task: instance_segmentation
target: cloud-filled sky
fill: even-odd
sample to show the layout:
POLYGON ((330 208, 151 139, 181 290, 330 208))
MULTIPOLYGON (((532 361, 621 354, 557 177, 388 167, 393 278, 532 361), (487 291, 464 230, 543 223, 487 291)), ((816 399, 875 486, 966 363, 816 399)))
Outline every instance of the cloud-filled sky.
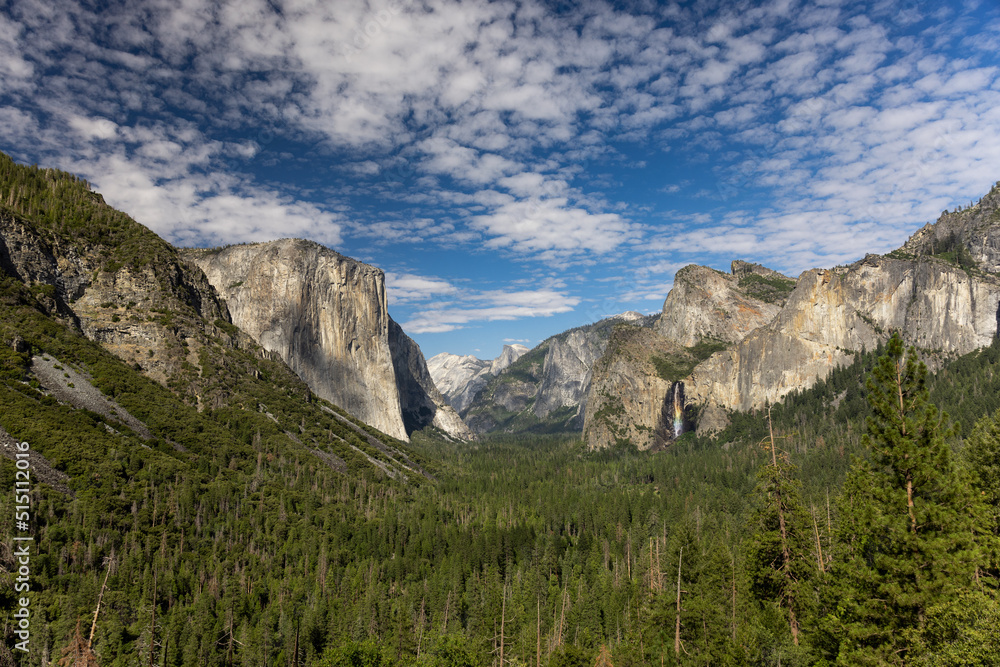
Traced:
POLYGON ((535 344, 548 335, 625 310, 659 311, 677 269, 692 262, 727 270, 731 259, 755 260, 791 275, 891 250, 943 210, 976 201, 1000 178, 1000 10, 996 0, 960 2, 615 2, 440 0, 137 0, 105 3, 8 0, 0 10, 0 149, 25 162, 58 167, 84 176, 114 204, 176 245, 213 245, 296 236, 312 239, 386 270, 391 313, 430 356, 442 351, 493 358, 506 340, 535 344))

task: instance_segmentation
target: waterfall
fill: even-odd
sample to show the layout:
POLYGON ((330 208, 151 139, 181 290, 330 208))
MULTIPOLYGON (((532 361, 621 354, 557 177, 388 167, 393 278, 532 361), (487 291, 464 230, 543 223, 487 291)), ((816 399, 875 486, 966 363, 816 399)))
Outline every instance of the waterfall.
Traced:
POLYGON ((672 402, 673 408, 673 421, 674 439, 679 438, 684 431, 684 387, 683 382, 678 381, 673 384, 672 392, 673 394, 672 402))

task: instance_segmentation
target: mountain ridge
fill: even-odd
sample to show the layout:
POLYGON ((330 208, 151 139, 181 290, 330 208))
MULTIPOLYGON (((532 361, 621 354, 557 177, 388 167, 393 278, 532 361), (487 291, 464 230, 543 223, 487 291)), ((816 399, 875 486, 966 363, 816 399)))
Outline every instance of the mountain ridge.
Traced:
MULTIPOLYGON (((690 348, 695 341, 717 341, 725 347, 697 364, 685 377, 672 378, 684 384, 688 402, 697 405, 699 431, 717 431, 727 423, 727 411, 755 409, 777 401, 791 391, 807 389, 837 366, 850 363, 856 351, 872 349, 897 330, 909 344, 946 356, 963 354, 988 346, 1000 330, 1000 212, 1000 182, 976 204, 954 212, 944 212, 938 221, 917 231, 902 247, 885 255, 869 255, 847 266, 805 271, 795 281, 764 267, 734 260, 730 277, 707 267, 685 266, 667 297, 656 334, 690 348)), ((613 412, 612 429, 585 430, 584 436, 589 448, 602 448, 614 443, 613 432, 664 431, 655 411, 624 407, 613 412)), ((600 377, 592 386, 590 404, 618 404, 636 387, 620 372, 614 377, 600 377)), ((639 377, 652 377, 647 360, 626 358, 601 360, 604 369, 623 364, 639 377)), ((668 387, 647 391, 646 400, 666 404, 668 387)), ((640 438, 642 446, 653 446, 653 440, 640 438)))
POLYGON ((471 355, 458 355, 442 352, 427 360, 427 366, 435 384, 455 410, 460 413, 465 410, 488 381, 488 377, 497 375, 530 350, 525 345, 515 344, 504 344, 501 354, 491 360, 483 360, 471 355))
POLYGON ((278 355, 319 395, 389 435, 407 441, 412 432, 431 425, 454 437, 468 441, 474 437, 439 393, 426 370, 426 363, 418 347, 389 316, 384 271, 312 241, 290 238, 273 241, 235 245, 209 249, 180 249, 181 256, 204 272, 209 282, 225 300, 235 324, 268 350, 278 355))
POLYGON ((612 329, 617 324, 625 322, 652 327, 660 315, 645 316, 631 310, 590 324, 579 326, 548 337, 486 383, 461 415, 472 431, 481 434, 497 432, 510 433, 578 433, 582 427, 593 366, 603 353, 612 329))

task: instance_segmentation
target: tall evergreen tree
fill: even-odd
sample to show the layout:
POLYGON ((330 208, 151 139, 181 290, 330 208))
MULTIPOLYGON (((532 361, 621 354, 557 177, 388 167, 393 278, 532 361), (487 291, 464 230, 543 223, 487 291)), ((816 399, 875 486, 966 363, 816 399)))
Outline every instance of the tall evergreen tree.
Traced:
POLYGON ((866 382, 872 412, 863 441, 870 458, 854 463, 840 499, 840 519, 832 595, 834 606, 827 618, 830 636, 837 638, 835 651, 838 662, 851 665, 908 664, 948 634, 939 627, 963 596, 974 588, 977 571, 985 557, 977 536, 983 531, 984 503, 953 463, 948 441, 955 431, 928 398, 925 365, 917 360, 913 347, 906 352, 899 336, 895 334, 866 382))
MULTIPOLYGON (((803 626, 815 611, 815 580, 818 576, 811 520, 801 501, 801 485, 797 478, 797 469, 776 446, 769 416, 768 462, 760 468, 755 493, 754 531, 749 540, 747 551, 747 565, 753 598, 767 607, 783 620, 784 632, 779 631, 787 645, 788 637, 794 647, 800 646, 803 626)), ((792 654, 801 654, 802 650, 791 648, 792 654)))
POLYGON ((974 483, 988 505, 990 528, 994 535, 1000 535, 1000 410, 989 416, 984 416, 977 422, 965 443, 965 453, 971 469, 974 483))

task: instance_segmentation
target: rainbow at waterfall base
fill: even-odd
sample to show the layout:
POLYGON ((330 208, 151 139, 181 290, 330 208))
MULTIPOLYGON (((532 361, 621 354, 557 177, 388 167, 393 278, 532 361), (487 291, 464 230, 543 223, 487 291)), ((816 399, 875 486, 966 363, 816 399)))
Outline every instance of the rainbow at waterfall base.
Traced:
POLYGON ((673 430, 675 439, 679 437, 684 431, 684 390, 682 382, 675 382, 672 389, 673 399, 672 397, 673 413, 673 430))

